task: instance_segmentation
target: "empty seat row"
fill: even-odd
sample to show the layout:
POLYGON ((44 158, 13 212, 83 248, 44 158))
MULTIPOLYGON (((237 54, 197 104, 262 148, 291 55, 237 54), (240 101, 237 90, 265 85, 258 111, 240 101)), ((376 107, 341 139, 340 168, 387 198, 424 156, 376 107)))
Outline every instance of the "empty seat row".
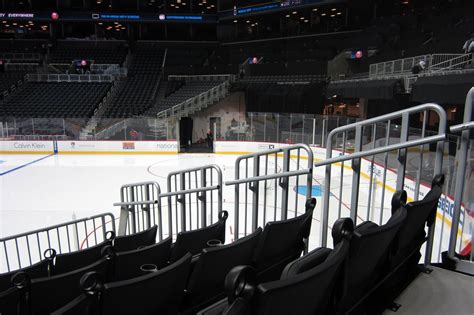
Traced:
POLYGON ((119 42, 114 43, 112 42, 105 42, 103 43, 91 41, 67 41, 63 42, 59 42, 56 47, 53 48, 50 54, 50 63, 70 63, 74 60, 94 60, 96 64, 122 64, 124 61, 128 51, 124 44, 119 42))
POLYGON ((142 115, 149 109, 156 95, 160 79, 161 71, 164 55, 164 50, 155 48, 146 49, 139 46, 134 52, 131 64, 128 70, 128 76, 113 97, 111 104, 106 110, 103 116, 111 118, 118 118, 123 117, 125 118, 142 115))
MULTIPOLYGON (((163 272, 185 263, 182 258, 196 254, 192 260, 189 275, 184 277, 185 281, 182 290, 186 289, 186 293, 178 305, 180 309, 192 313, 203 306, 223 297, 224 280, 226 275, 232 267, 241 264, 251 264, 256 267, 261 277, 266 278, 271 277, 275 272, 279 274, 288 261, 292 260, 299 256, 304 248, 305 240, 309 234, 315 201, 311 200, 306 214, 286 221, 268 223, 263 232, 261 227, 251 234, 230 244, 208 248, 208 241, 218 239, 217 243, 223 243, 227 215, 223 212, 218 222, 208 227, 193 231, 179 233, 175 244, 171 246, 171 238, 166 239, 157 244, 151 244, 156 236, 156 227, 138 234, 115 238, 113 246, 105 245, 102 250, 103 257, 98 261, 107 260, 106 268, 100 270, 92 277, 104 283, 108 283, 111 287, 132 287, 152 281, 149 277, 142 275, 148 264, 157 264, 152 267, 158 269, 156 277, 164 277, 163 272), (285 240, 280 247, 268 246, 279 241, 285 240), (282 229, 287 231, 286 236, 279 233, 282 229), (143 248, 134 249, 141 245, 149 245, 143 248), (125 252, 114 252, 122 249, 129 250, 125 252), (187 248, 188 253, 180 257, 181 253, 185 253, 187 248)), ((78 260, 83 264, 87 263, 96 249, 92 248, 81 252, 68 254, 70 259, 74 255, 83 255, 80 259, 70 260, 69 266, 73 265, 78 269, 59 275, 41 278, 42 281, 52 281, 50 285, 60 285, 58 277, 69 283, 70 279, 77 279, 77 270, 95 271, 96 265, 79 266, 78 260)), ((41 294, 27 284, 19 284, 13 288, 26 291, 28 296, 41 294)), ((88 299, 68 299, 80 306, 88 299)), ((60 296, 52 305, 57 306, 56 302, 67 302, 60 296)), ((103 303, 104 294, 98 294, 98 299, 103 303)), ((19 292, 12 292, 9 296, 14 297, 19 292)), ((148 303, 154 305, 155 301, 150 299, 148 303)), ((8 300, 0 295, 0 301, 8 300)), ((18 302, 21 306, 21 299, 16 296, 18 302)), ((22 273, 26 279, 28 271, 22 273)), ((90 283, 84 279, 81 283, 90 283)), ((77 290, 71 290, 75 293, 80 294, 77 290)), ((26 283, 39 281, 35 279, 26 283)), ((51 307, 43 305, 51 311, 51 307)), ((83 287, 91 289, 90 285, 83 287)), ((169 305, 172 309, 176 306, 169 305)), ((71 307, 67 304, 66 309, 71 307)), ((121 288, 116 291, 121 292, 121 288)))
MULTIPOLYGON (((162 312, 166 314, 176 314, 176 310, 180 309, 184 314, 193 314, 200 309, 223 297, 224 293, 224 280, 228 272, 235 266, 241 264, 252 264, 258 271, 258 278, 265 278, 272 277, 275 272, 279 274, 287 262, 299 257, 304 247, 305 239, 309 234, 315 202, 314 198, 308 204, 308 208, 305 214, 295 218, 279 222, 272 222, 266 225, 263 231, 260 227, 252 233, 230 244, 205 248, 189 262, 190 266, 190 272, 182 286, 180 291, 176 292, 174 300, 162 301, 160 291, 154 293, 160 296, 155 299, 137 295, 129 290, 141 290, 167 288, 174 291, 177 287, 175 282, 164 285, 165 271, 169 268, 188 264, 187 257, 191 257, 190 253, 171 263, 169 267, 152 271, 152 275, 144 275, 111 283, 97 284, 101 276, 97 274, 91 274, 81 282, 86 283, 95 283, 94 287, 84 287, 85 295, 77 298, 59 310, 56 314, 64 314, 73 311, 88 309, 101 309, 97 312, 91 312, 87 314, 106 314, 119 313, 123 310, 140 314, 154 314, 162 312), (135 297, 130 300, 126 300, 130 293, 135 297), (115 304, 109 304, 114 301, 125 301, 115 304), (116 292, 109 291, 111 287, 116 288, 116 292), (276 243, 282 244, 277 247, 270 245, 276 243), (86 296, 96 296, 87 300, 86 296), (281 234, 282 230, 286 230, 286 234, 281 234), (155 282, 155 287, 149 284, 155 282), (110 305, 106 309, 103 305, 110 305)), ((116 275, 125 274, 124 263, 137 269, 137 261, 143 262, 143 249, 139 249, 133 253, 118 253, 115 258, 116 275)), ((204 235, 210 233, 205 227, 197 232, 193 231, 185 232, 187 236, 180 239, 186 242, 194 240, 198 243, 205 241, 204 235)), ((171 243, 169 239, 159 243, 162 248, 164 243, 171 243)), ((149 265, 142 265, 142 273, 144 268, 149 265)), ((175 246, 180 246, 177 239, 175 246)))
POLYGON ((76 83, 62 82, 58 83, 48 82, 29 82, 22 85, 23 86, 3 102, 2 109, 3 115, 13 117, 22 117, 37 118, 44 117, 55 118, 78 117, 91 117, 99 104, 106 95, 112 85, 109 83, 76 83))
POLYGON ((420 258, 420 249, 426 238, 425 227, 430 227, 434 221, 444 179, 443 174, 433 178, 432 189, 422 200, 406 204, 407 194, 403 191, 396 192, 392 199, 392 215, 386 224, 381 226, 369 221, 361 223, 354 229, 352 219, 339 219, 332 228, 334 249, 319 248, 287 265, 278 280, 259 284, 256 280, 255 271, 250 266, 237 266, 226 276, 226 285, 227 299, 218 303, 199 314, 223 314, 230 315, 253 314, 381 314, 384 310, 410 281, 421 271, 417 264, 420 258))

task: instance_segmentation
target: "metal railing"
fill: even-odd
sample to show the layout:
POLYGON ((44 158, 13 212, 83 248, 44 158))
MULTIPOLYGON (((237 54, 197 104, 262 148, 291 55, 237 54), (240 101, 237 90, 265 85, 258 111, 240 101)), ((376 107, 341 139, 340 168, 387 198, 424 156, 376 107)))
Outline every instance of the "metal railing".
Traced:
POLYGON ((128 72, 127 68, 122 67, 121 68, 119 64, 92 64, 91 67, 91 71, 93 74, 114 75, 112 76, 126 77, 128 72))
POLYGON ((299 208, 304 209, 304 203, 312 194, 313 152, 309 146, 298 144, 245 155, 238 157, 235 163, 235 179, 224 183, 228 186, 234 186, 235 207, 234 212, 234 231, 236 239, 251 233, 259 226, 264 226, 268 221, 284 220, 290 217, 289 213, 293 212, 296 218, 299 208), (290 192, 294 198, 294 204, 290 205, 289 201, 293 200, 290 192), (296 189, 291 192, 292 183, 296 189), (300 182, 300 176, 304 178, 300 182), (300 194, 304 196, 303 200, 300 194))
POLYGON ((121 202, 113 204, 121 207, 121 212, 118 231, 119 235, 135 233, 146 229, 156 224, 158 228, 159 239, 170 236, 176 237, 177 233, 207 226, 218 221, 218 216, 222 209, 222 170, 216 165, 208 165, 200 167, 192 168, 169 173, 167 179, 167 193, 162 193, 159 184, 155 182, 148 182, 124 185, 121 189, 121 202), (162 198, 167 199, 162 202, 162 198))
POLYGON ((423 55, 412 57, 371 64, 369 68, 369 77, 371 78, 391 76, 411 74, 413 67, 423 61, 425 64, 425 72, 448 70, 458 70, 468 63, 472 62, 473 56, 472 54, 429 54, 427 55, 423 55))
POLYGON ((110 75, 94 74, 27 74, 25 79, 29 82, 89 82, 110 82, 114 81, 114 76, 110 75))
MULTIPOLYGON (((378 217, 378 224, 383 224, 384 214, 388 214, 389 210, 384 209, 385 199, 385 191, 391 182, 395 182, 396 190, 405 189, 405 184, 408 148, 422 146, 419 152, 417 176, 413 196, 416 201, 420 196, 420 186, 423 164, 424 144, 436 144, 436 151, 433 172, 433 176, 442 172, 442 166, 447 123, 446 112, 437 104, 425 104, 337 128, 329 132, 326 148, 326 160, 316 163, 315 167, 325 166, 323 202, 321 216, 321 246, 327 246, 329 224, 342 216, 341 208, 345 203, 343 195, 345 189, 350 198, 350 207, 347 207, 353 220, 357 224, 359 219, 365 221, 378 217), (384 161, 383 165, 387 166, 389 155, 393 150, 398 150, 397 161, 397 169, 388 174, 388 167, 384 167, 381 174, 377 174, 375 158, 377 154, 384 154, 384 161), (369 185, 364 191, 367 196, 367 206, 363 207, 360 198, 361 176, 362 166, 361 159, 370 157, 368 168, 369 174, 369 185), (410 115, 423 114, 423 127, 420 137, 415 139, 410 139, 409 134, 410 115), (426 137, 425 130, 429 112, 436 114, 439 121, 438 133, 426 137), (349 189, 344 184, 344 163, 349 161, 352 174, 349 189), (333 144, 336 137, 342 138, 342 151, 338 157, 333 157, 333 144), (339 185, 335 190, 331 185, 332 179, 332 167, 339 166, 339 185), (380 209, 375 208, 375 192, 374 185, 379 183, 383 186, 380 198, 380 209), (396 120, 401 120, 397 136, 398 140, 394 144, 390 144, 394 139, 390 126, 396 120), (339 201, 337 216, 330 212, 330 204, 331 198, 339 201), (347 154, 345 147, 348 138, 354 138, 354 146, 353 153, 347 154), (368 145, 363 149, 364 134, 368 132, 370 135, 368 145), (377 138, 384 139, 383 146, 376 147, 377 138), (380 133, 379 124, 386 125, 385 132, 380 133), (359 210, 365 210, 365 219, 359 215, 359 210), (380 182, 377 178, 382 177, 380 182)), ((433 244, 434 224, 430 229, 425 258, 425 263, 430 263, 433 244)))
POLYGON ((7 61, 14 60, 39 60, 41 59, 41 55, 38 53, 13 53, 3 52, 5 53, 0 53, 0 58, 2 59, 6 59, 7 61))
POLYGON ((38 70, 39 64, 37 63, 5 63, 5 70, 10 71, 32 71, 36 72, 37 68, 38 70))
POLYGON ((200 82, 229 81, 234 82, 236 78, 236 76, 232 74, 217 74, 215 75, 169 75, 168 77, 168 81, 179 80, 183 80, 187 82, 200 82))
POLYGON ((51 248, 55 249, 58 254, 72 252, 87 248, 98 244, 106 240, 106 233, 110 231, 115 232, 115 219, 112 213, 106 213, 98 215, 80 219, 61 224, 56 225, 0 239, 0 273, 20 269, 29 266, 42 260, 44 251, 51 248))
POLYGON ((226 81, 214 87, 189 99, 170 108, 160 112, 157 114, 157 118, 181 117, 185 117, 196 112, 206 107, 211 104, 220 100, 226 96, 230 86, 230 81, 226 81))
MULTIPOLYGON (((459 143, 456 158, 458 162, 455 187, 452 227, 459 227, 462 210, 462 196, 465 188, 466 176, 466 168, 469 156, 468 156, 470 141, 470 131, 474 129, 473 112, 474 114, 474 87, 470 89, 466 98, 463 123, 451 127, 450 130, 453 133, 460 133, 459 143)), ((458 242, 458 230, 455 228, 451 228, 450 235, 448 253, 448 257, 453 260, 458 260, 455 255, 456 251, 456 246, 458 242)), ((472 246, 474 243, 474 237, 473 226, 471 226, 471 248, 469 259, 471 263, 474 262, 474 251, 472 250, 472 246)), ((462 224, 462 232, 467 228, 467 214, 464 208, 464 218, 462 224)))

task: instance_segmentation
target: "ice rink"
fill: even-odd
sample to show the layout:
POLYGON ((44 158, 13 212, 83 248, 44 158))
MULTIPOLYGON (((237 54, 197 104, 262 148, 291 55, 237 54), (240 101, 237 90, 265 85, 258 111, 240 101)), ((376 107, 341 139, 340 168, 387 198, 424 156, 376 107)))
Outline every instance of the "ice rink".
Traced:
MULTIPOLYGON (((39 228, 105 212, 112 212, 117 219, 119 215, 119 208, 112 205, 120 200, 120 188, 123 184, 148 181, 157 181, 164 191, 166 187, 166 178, 169 172, 210 164, 216 164, 223 170, 223 182, 234 179, 236 155, 196 154, 162 155, 31 155, 0 155, 0 184, 1 192, 0 215, 0 237, 16 234, 39 228)), ((229 186, 224 186, 223 201, 223 208, 232 213, 234 205, 234 188, 229 186)), ((342 214, 349 215, 347 203, 350 199, 350 179, 343 193, 342 214)), ((313 177, 313 186, 318 187, 322 183, 324 172, 323 168, 318 168, 313 177)), ((364 188, 368 188, 369 182, 361 177, 361 199, 365 199, 364 188)), ((321 212, 316 211, 314 215, 315 222, 313 230, 317 228, 321 212)), ((338 187, 339 174, 333 171, 333 186, 338 187)), ((304 194, 299 194, 301 212, 304 211, 304 194)), ((317 211, 321 205, 321 193, 315 195, 318 200, 317 211)), ((295 190, 295 183, 290 183, 290 188, 295 190)), ((346 172, 345 178, 352 176, 350 172, 346 172)), ((234 220, 228 220, 231 227, 234 220)), ((333 198, 339 194, 335 190, 333 198)), ((292 193, 289 198, 295 198, 292 193)), ((289 204, 294 204, 292 199, 289 204)))

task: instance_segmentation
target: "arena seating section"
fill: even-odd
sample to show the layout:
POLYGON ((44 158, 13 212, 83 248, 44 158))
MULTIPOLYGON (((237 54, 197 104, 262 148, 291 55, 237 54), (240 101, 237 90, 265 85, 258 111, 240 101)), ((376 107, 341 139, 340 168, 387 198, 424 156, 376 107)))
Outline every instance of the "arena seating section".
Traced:
POLYGON ((2 107, 4 116, 19 117, 29 117, 48 118, 65 117, 69 118, 76 117, 91 117, 98 105, 111 87, 111 83, 75 83, 63 82, 59 83, 41 82, 29 82, 22 85, 21 89, 17 91, 10 97, 3 102, 2 107))
POLYGON ((318 248, 301 257, 310 232, 316 199, 308 199, 304 213, 292 219, 267 223, 264 227, 225 245, 226 211, 222 212, 218 221, 208 227, 179 233, 174 245, 169 237, 155 244, 157 233, 156 225, 136 234, 117 237, 111 232, 103 243, 77 252, 56 255, 53 249, 46 251, 44 260, 30 267, 0 275, 0 311, 4 314, 102 314, 132 313, 137 314, 226 314, 230 315, 251 314, 325 314, 346 313, 351 314, 380 313, 417 273, 421 246, 425 240, 425 226, 433 223, 444 177, 440 174, 434 178, 431 191, 422 200, 406 204, 406 191, 397 191, 392 198, 392 216, 386 224, 379 226, 369 220, 354 227, 350 218, 339 218, 332 227, 333 249, 318 248))
POLYGON ((122 117, 131 117, 137 115, 141 115, 152 105, 155 98, 160 80, 163 60, 164 56, 164 49, 156 46, 152 43, 142 43, 136 45, 133 55, 132 63, 128 70, 128 75, 125 81, 120 83, 121 85, 119 89, 111 101, 112 105, 108 107, 103 116, 115 118, 122 117))
POLYGON ((70 40, 68 41, 58 41, 57 45, 52 49, 49 62, 52 63, 64 63, 69 64, 74 60, 92 60, 97 64, 117 64, 122 65, 127 54, 127 49, 125 46, 124 42, 116 41, 118 42, 108 41, 103 42, 99 41, 74 41, 70 40))
POLYGON ((193 97, 205 92, 222 83, 221 81, 201 82, 186 82, 179 80, 171 80, 173 81, 163 82, 158 92, 158 95, 156 105, 151 108, 146 114, 152 115, 162 111, 168 109, 193 97))
POLYGON ((24 77, 26 73, 24 72, 6 72, 4 73, 0 73, 0 99, 4 98, 2 97, 5 92, 11 93, 10 92, 18 87, 20 81, 22 82, 24 77))

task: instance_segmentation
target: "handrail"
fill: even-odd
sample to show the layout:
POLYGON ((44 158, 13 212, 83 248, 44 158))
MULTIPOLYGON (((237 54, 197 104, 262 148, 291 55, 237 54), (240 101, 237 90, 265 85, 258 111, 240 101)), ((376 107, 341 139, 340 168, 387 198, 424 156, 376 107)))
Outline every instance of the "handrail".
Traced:
POLYGON ((442 134, 414 140, 407 141, 402 143, 394 144, 383 147, 372 149, 346 155, 342 155, 337 157, 326 159, 320 162, 317 162, 313 165, 316 167, 324 166, 364 157, 392 151, 400 149, 403 149, 417 146, 431 143, 446 140, 446 134, 442 134))
MULTIPOLYGON (((184 105, 192 103, 198 100, 208 94, 209 94, 210 92, 212 97, 212 93, 227 86, 229 83, 229 81, 225 81, 220 84, 216 86, 215 86, 208 90, 192 97, 184 101, 173 106, 158 113, 157 114, 157 118, 162 118, 167 117, 169 113, 171 115, 170 116, 175 113, 178 113, 180 110, 184 105)), ((202 106, 202 105, 198 103, 196 107, 200 106, 202 106)), ((220 99, 220 95, 215 98, 220 99)), ((187 108, 190 109, 194 109, 195 107, 190 107, 192 108, 187 108)), ((181 110, 186 110, 186 107, 181 110)), ((174 77, 178 77, 180 76, 176 76, 174 77)))
POLYGON ((202 192, 214 190, 218 189, 221 187, 218 185, 213 185, 215 186, 210 186, 202 188, 191 189, 176 191, 178 192, 173 192, 161 193, 156 196, 156 199, 152 200, 137 201, 119 202, 113 203, 113 206, 121 206, 142 205, 158 204, 158 199, 161 198, 173 196, 177 196, 185 194, 189 194, 198 192, 202 192))
POLYGON ((450 132, 453 133, 459 133, 465 130, 473 129, 474 127, 474 121, 464 123, 455 125, 450 127, 450 132))
POLYGON ((231 186, 246 183, 252 183, 261 180, 269 180, 273 179, 286 178, 294 176, 303 175, 310 173, 313 170, 309 168, 305 169, 293 171, 290 171, 267 175, 252 177, 242 179, 226 181, 225 183, 227 186, 231 186))
POLYGON ((422 55, 400 59, 390 60, 369 65, 369 77, 374 78, 379 78, 385 76, 406 75, 411 73, 413 68, 417 62, 423 60, 426 65, 425 72, 437 72, 442 71, 463 65, 472 60, 473 56, 472 54, 430 54, 426 55, 422 55), (458 59, 465 60, 456 64, 452 63, 458 59), (443 66, 445 64, 450 64, 447 67, 443 66))
POLYGON ((27 81, 32 82, 70 82, 74 83, 79 82, 113 82, 115 78, 111 75, 103 74, 27 74, 26 77, 27 81))
MULTIPOLYGON (((388 153, 395 150, 399 150, 398 155, 398 163, 397 172, 396 189, 399 190, 404 188, 406 166, 407 148, 430 143, 437 143, 434 170, 434 174, 440 174, 442 171, 442 165, 444 150, 444 141, 446 140, 447 122, 447 118, 446 113, 442 107, 436 104, 428 103, 354 123, 336 128, 331 131, 327 137, 326 150, 326 160, 324 161, 315 163, 315 167, 325 166, 325 187, 331 187, 331 168, 332 164, 351 160, 353 169, 351 199, 351 217, 356 223, 357 215, 359 192, 360 170, 362 157, 370 156, 374 157, 376 154, 385 153, 387 162, 388 153), (342 134, 344 143, 345 143, 347 132, 355 130, 355 152, 348 155, 343 154, 337 157, 332 158, 333 150, 333 140, 336 134, 342 134), (421 112, 424 116, 422 135, 421 139, 409 140, 409 118, 411 114, 416 114, 421 112), (425 133, 426 113, 430 111, 436 113, 439 119, 439 125, 437 134, 432 136, 425 137, 425 133), (379 123, 386 123, 388 127, 386 134, 386 146, 375 148, 375 126, 379 123), (388 143, 390 128, 390 122, 395 119, 402 119, 400 130, 400 142, 392 145, 388 143), (369 127, 373 128, 374 135, 372 148, 362 151, 363 127, 369 127)), ((326 246, 327 240, 329 215, 330 189, 325 189, 323 196, 323 208, 321 214, 321 234, 322 246, 326 246)), ((429 238, 426 249, 425 264, 429 264, 431 260, 434 232, 434 225, 429 228, 429 238)), ((418 198, 420 179, 419 177, 415 187, 415 198, 418 198)), ((372 192, 372 188, 369 188, 369 199, 372 192)), ((372 157, 371 167, 373 169, 374 161, 372 157)), ((370 187, 373 180, 371 175, 370 180, 370 187)), ((340 197, 342 193, 342 187, 341 185, 340 197)), ((386 170, 383 181, 385 182, 386 170)))
POLYGON ((152 223, 158 225, 160 241, 164 235, 175 235, 179 232, 206 226, 216 220, 222 209, 222 172, 219 166, 214 164, 170 172, 167 177, 167 192, 162 193, 160 186, 157 182, 146 182, 123 185, 121 189, 121 201, 113 204, 122 208, 119 223, 119 236, 128 233, 134 233, 150 227, 152 223), (167 198, 167 213, 162 211, 162 198, 167 198), (192 214, 200 218, 193 223, 191 219, 192 214), (194 206, 191 200, 195 194, 196 201, 194 206), (217 212, 214 212, 214 200, 217 205, 217 212), (167 223, 163 222, 167 216, 167 223))
POLYGON ((15 262, 9 260, 15 257, 17 270, 31 265, 42 259, 43 251, 47 249, 57 247, 55 248, 58 253, 68 253, 81 249, 81 242, 89 247, 97 244, 106 239, 107 226, 110 226, 111 230, 115 233, 115 219, 113 213, 104 213, 63 223, 11 236, 0 238, 0 252, 3 248, 4 255, 0 255, 0 257, 5 257, 7 272, 15 269, 10 265, 15 262), (8 255, 11 250, 15 251, 15 255, 8 255), (89 235, 95 236, 89 240, 89 235))
POLYGON ((312 193, 312 179, 313 169, 312 165, 314 157, 312 149, 307 144, 297 144, 238 156, 235 163, 235 179, 224 183, 228 186, 234 186, 235 195, 234 216, 234 234, 236 238, 242 237, 241 233, 246 234, 255 230, 259 225, 264 226, 269 219, 266 214, 273 209, 275 221, 277 218, 277 201, 280 200, 279 216, 282 221, 288 218, 290 199, 290 192, 295 195, 294 209, 290 210, 297 216, 298 210, 298 191, 289 188, 290 178, 295 178, 297 188, 299 184, 299 176, 306 176, 304 181, 302 181, 306 188, 305 198, 310 198, 312 193), (266 188, 268 181, 273 181, 273 189, 270 194, 266 192, 260 197, 260 188, 266 188), (244 208, 243 221, 241 223, 241 207, 244 208), (243 194, 244 200, 241 200, 241 188, 245 188, 243 194), (276 159, 272 161, 272 168, 268 164, 270 159, 276 159), (248 194, 250 194, 250 205, 248 202, 248 194), (258 202, 263 198, 263 205, 258 202), (243 222, 244 226, 240 232, 241 226, 243 222), (308 159, 303 163, 303 158, 308 159), (295 169, 291 170, 291 164, 295 169), (272 206, 268 200, 272 200, 272 206), (250 222, 246 219, 250 216, 250 222), (308 164, 303 167, 302 163, 308 164), (301 154, 306 152, 306 156, 301 154), (282 154, 282 159, 278 160, 282 154), (248 211, 252 212, 248 216, 248 211))
MULTIPOLYGON (((474 110, 474 87, 471 88, 466 97, 463 123, 455 126, 451 127, 451 131, 461 132, 460 143, 457 154, 457 158, 459 162, 456 178, 454 200, 454 209, 452 219, 452 227, 451 231, 448 252, 448 257, 453 260, 458 260, 455 256, 455 252, 458 234, 457 234, 460 221, 462 197, 464 189, 466 168, 468 159, 468 154, 470 139, 470 130, 474 129, 474 121, 471 121, 474 110)), ((470 259, 472 263, 474 260, 474 255, 471 249, 470 259)), ((471 246, 473 245, 472 241, 474 241, 474 234, 471 230, 471 246)))

